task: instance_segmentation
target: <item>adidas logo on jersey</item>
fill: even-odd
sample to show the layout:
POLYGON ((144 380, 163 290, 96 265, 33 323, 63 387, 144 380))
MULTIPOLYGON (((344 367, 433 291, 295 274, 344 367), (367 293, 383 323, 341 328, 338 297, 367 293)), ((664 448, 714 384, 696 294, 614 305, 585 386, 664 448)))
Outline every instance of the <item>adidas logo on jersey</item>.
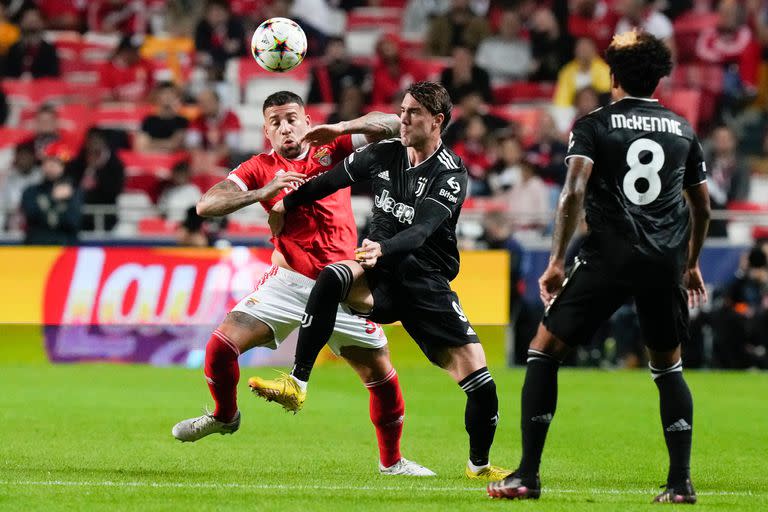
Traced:
POLYGON ((692 429, 691 425, 687 423, 684 419, 680 419, 676 421, 676 422, 665 428, 665 432, 677 432, 690 430, 692 429))
POLYGON ((469 326, 466 332, 467 335, 476 335, 476 333, 472 327, 470 326, 469 326))
POLYGON ((547 413, 542 415, 532 417, 531 420, 533 422, 543 423, 550 424, 553 419, 553 414, 551 413, 547 413))
POLYGON ((388 181, 390 181, 389 173, 388 170, 384 170, 386 171, 381 172, 377 175, 378 177, 388 181))

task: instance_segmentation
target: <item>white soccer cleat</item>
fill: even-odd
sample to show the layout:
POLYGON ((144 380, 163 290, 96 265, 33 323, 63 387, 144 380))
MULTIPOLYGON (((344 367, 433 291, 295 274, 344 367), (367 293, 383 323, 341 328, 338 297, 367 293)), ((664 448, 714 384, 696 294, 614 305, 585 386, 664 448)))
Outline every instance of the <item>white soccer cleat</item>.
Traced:
POLYGON ((212 414, 208 413, 201 416, 184 420, 176 424, 172 430, 172 435, 177 439, 183 442, 194 442, 211 434, 231 434, 235 432, 239 429, 241 416, 239 410, 232 422, 226 423, 215 419, 212 414))
POLYGON ((395 475, 418 476, 422 477, 427 476, 436 476, 436 473, 425 467, 419 464, 401 457, 401 459, 390 467, 383 467, 379 462, 379 470, 381 475, 395 475))

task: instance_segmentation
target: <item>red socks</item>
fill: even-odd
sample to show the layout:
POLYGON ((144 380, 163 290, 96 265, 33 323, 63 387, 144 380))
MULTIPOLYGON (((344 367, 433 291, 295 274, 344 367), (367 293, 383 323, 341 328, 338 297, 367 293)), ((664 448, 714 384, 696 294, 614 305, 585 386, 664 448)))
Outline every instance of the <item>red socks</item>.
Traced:
POLYGON ((236 345, 225 335, 217 329, 213 333, 206 347, 205 367, 204 371, 208 385, 216 406, 213 416, 219 421, 230 422, 238 411, 236 399, 237 392, 236 388, 240 375, 238 361, 239 351, 236 345))
POLYGON ((402 396, 396 371, 393 367, 386 377, 378 381, 365 384, 370 393, 370 418, 375 427, 379 448, 381 464, 385 467, 391 466, 401 459, 400 448, 400 441, 402 433, 405 404, 402 396))

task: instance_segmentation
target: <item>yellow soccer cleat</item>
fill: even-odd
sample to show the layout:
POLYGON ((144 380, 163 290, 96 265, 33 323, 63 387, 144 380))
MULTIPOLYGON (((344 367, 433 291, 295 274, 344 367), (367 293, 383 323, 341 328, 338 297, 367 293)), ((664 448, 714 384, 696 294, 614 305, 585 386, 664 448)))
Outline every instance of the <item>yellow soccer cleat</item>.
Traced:
POLYGON ((488 465, 474 472, 468 465, 465 469, 465 474, 467 478, 472 479, 494 482, 502 480, 511 474, 514 471, 492 465, 488 465))
POLYGON ((301 409, 306 398, 306 391, 302 390, 292 376, 282 372, 277 372, 281 374, 276 379, 272 380, 263 379, 259 377, 251 377, 248 381, 249 386, 254 394, 267 400, 277 402, 286 410, 296 413, 301 409))

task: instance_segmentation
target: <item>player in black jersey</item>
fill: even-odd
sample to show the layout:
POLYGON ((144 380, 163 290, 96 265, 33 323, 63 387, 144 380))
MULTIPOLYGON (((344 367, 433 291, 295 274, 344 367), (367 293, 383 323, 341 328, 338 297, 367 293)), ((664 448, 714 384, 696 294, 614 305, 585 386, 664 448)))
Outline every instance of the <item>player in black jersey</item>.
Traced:
POLYGON ((465 424, 470 440, 470 456, 465 472, 468 477, 494 481, 504 478, 511 472, 491 465, 488 458, 498 419, 498 405, 495 384, 487 368, 483 348, 449 284, 460 270, 455 228, 467 190, 468 173, 461 159, 441 143, 441 132, 449 122, 452 106, 447 92, 441 85, 431 82, 418 82, 409 87, 402 103, 400 138, 387 140, 361 148, 332 170, 306 183, 275 206, 270 219, 273 230, 279 230, 284 212, 319 199, 356 182, 371 180, 375 196, 371 232, 356 253, 356 260, 343 261, 326 267, 319 275, 309 298, 299 337, 293 373, 273 381, 253 378, 248 383, 257 394, 295 411, 302 406, 307 381, 317 356, 332 332, 339 303, 378 323, 391 323, 399 320, 430 361, 446 370, 467 394, 465 424))
POLYGON ((709 221, 709 201, 701 146, 689 123, 650 98, 660 79, 671 71, 671 56, 665 44, 652 35, 632 32, 616 36, 605 54, 612 73, 614 103, 580 118, 572 129, 567 158, 568 176, 558 205, 550 264, 539 280, 541 296, 547 307, 541 326, 530 345, 525 382, 522 391, 521 424, 523 450, 519 468, 503 481, 488 486, 491 497, 538 498, 540 493, 539 468, 546 435, 556 407, 558 365, 574 346, 588 342, 597 328, 628 298, 633 296, 650 359, 650 369, 660 395, 661 418, 670 461, 665 491, 654 498, 656 502, 694 503, 697 499, 689 476, 693 407, 691 394, 683 377, 680 346, 688 340, 688 308, 706 300, 706 292, 697 263, 709 221), (567 279, 563 264, 566 248, 585 207, 589 234, 567 279))

